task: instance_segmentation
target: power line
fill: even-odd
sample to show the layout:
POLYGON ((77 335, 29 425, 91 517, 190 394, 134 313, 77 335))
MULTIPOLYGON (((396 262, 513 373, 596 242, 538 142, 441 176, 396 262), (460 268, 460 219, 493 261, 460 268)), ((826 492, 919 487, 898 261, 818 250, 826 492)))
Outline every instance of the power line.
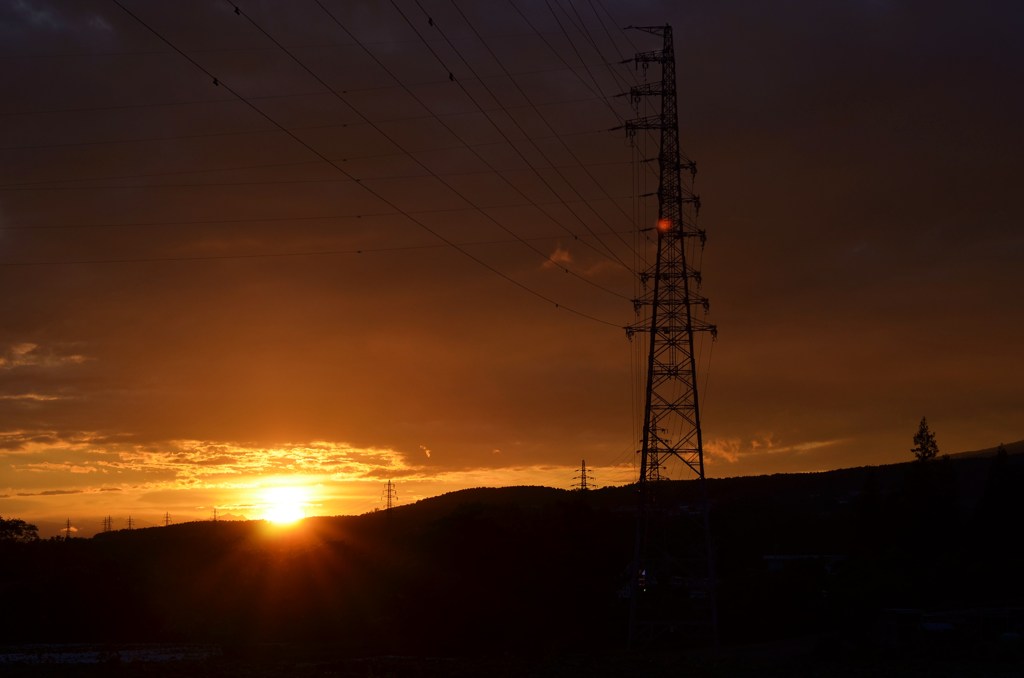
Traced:
MULTIPOLYGON (((606 24, 602 19, 595 6, 595 0, 588 0, 588 5, 608 39, 609 42, 618 54, 620 60, 626 59, 626 55, 619 47, 612 35, 606 24)), ((618 34, 625 38, 628 44, 633 45, 625 31, 620 30, 618 34)), ((607 16, 611 17, 606 7, 598 0, 596 5, 600 6, 607 16)), ((637 51, 635 48, 633 51, 637 51)))
MULTIPOLYGON (((246 181, 213 181, 197 183, 155 183, 133 184, 97 184, 81 186, 23 185, 0 185, 0 191, 24 191, 28 192, 41 191, 71 191, 161 188, 213 188, 238 186, 336 183, 348 180, 335 178, 285 179, 254 180, 246 181)), ((470 171, 444 173, 432 172, 425 174, 382 175, 358 178, 357 182, 405 180, 432 177, 436 178, 447 177, 457 177, 492 174, 494 170, 476 170, 470 171)), ((86 182, 97 180, 87 178, 58 181, 59 184, 67 181, 86 182)), ((606 194, 608 199, 614 201, 629 196, 613 196, 606 194)), ((607 164, 621 165, 630 164, 627 160, 607 164)), ((539 168, 542 169, 559 169, 556 166, 539 168)), ((140 176, 136 177, 122 177, 128 179, 149 177, 140 176)), ((559 202, 550 204, 564 204, 564 200, 559 202)), ((189 174, 189 172, 182 172, 178 174, 189 174)), ((575 166, 561 166, 566 168, 575 166)), ((480 206, 473 209, 482 209, 480 206)))
MULTIPOLYGON (((369 212, 348 214, 297 216, 191 220, 181 220, 138 222, 68 224, 12 224, 0 226, 0 231, 24 231, 66 229, 123 228, 178 226, 194 226, 220 224, 287 223, 302 221, 357 220, 391 216, 399 216, 403 213, 393 211, 369 212)), ((479 211, 473 208, 462 207, 458 208, 442 208, 418 210, 408 210, 407 214, 432 214, 479 211)), ((558 235, 526 237, 526 240, 551 240, 563 237, 558 235)), ((492 206, 486 209, 501 209, 526 205, 517 203, 492 206)), ((513 240, 494 240, 489 242, 497 243, 513 242, 513 240)))
MULTIPOLYGON (((409 87, 403 84, 387 65, 383 62, 370 50, 331 12, 324 6, 320 0, 314 0, 321 9, 335 24, 361 47, 365 53, 397 83, 422 107, 426 110, 430 110, 429 106, 409 87)), ((536 167, 530 163, 488 115, 486 110, 470 96, 460 81, 456 81, 453 75, 449 71, 449 80, 457 82, 461 90, 488 119, 491 124, 502 136, 509 147, 513 148, 528 167, 544 182, 536 167)), ((495 174, 499 177, 513 190, 539 208, 541 203, 535 201, 512 182, 500 171, 493 167, 489 159, 476 151, 476 145, 464 144, 465 148, 469 150, 482 162, 488 167, 494 170, 495 174)), ((406 21, 443 67, 443 62, 424 37, 412 25, 406 16, 402 14, 406 21)), ((577 240, 578 236, 546 210, 540 209, 544 214, 577 240)), ((445 122, 441 117, 437 117, 438 122, 454 137, 461 140, 461 136, 445 122)), ((568 205, 569 201, 564 200, 552 189, 553 196, 559 200, 559 204, 568 205)), ((587 228, 587 224, 581 220, 575 212, 570 208, 570 212, 587 228)), ((473 74, 478 76, 471 79, 483 84, 484 80, 477 74, 473 74)), ((593 250, 603 256, 609 256, 592 245, 593 250)), ((501 106, 501 102, 492 96, 495 102, 501 106)), ((560 138, 556 133, 551 137, 543 138, 560 138)), ((630 268, 618 260, 627 270, 630 268)), ((499 108, 498 110, 509 110, 506 108, 499 108)), ((401 11, 395 6, 396 10, 401 11)))
MULTIPOLYGON (((0 54, 0 61, 12 60, 79 58, 160 55, 166 55, 167 51, 157 50, 136 50, 132 51, 104 52, 81 52, 26 54, 0 54)), ((274 48, 264 47, 217 47, 213 48, 196 48, 191 51, 195 53, 210 54, 217 53, 236 53, 274 51, 274 48)), ((379 46, 386 46, 418 44, 420 40, 378 40, 364 42, 364 44, 379 46)), ((290 45, 291 49, 314 49, 321 48, 325 49, 343 47, 348 45, 333 43, 309 43, 301 45, 290 45)), ((526 34, 517 34, 497 34, 493 38, 510 38, 525 37, 526 34)))
MULTIPOLYGON (((499 66, 521 95, 538 115, 548 129, 554 134, 554 129, 548 120, 539 109, 532 99, 524 90, 497 56, 494 51, 454 0, 449 0, 453 6, 480 42, 499 66)), ((602 193, 610 198, 608 193, 577 155, 561 138, 556 136, 562 146, 602 193)), ((559 170, 560 168, 552 163, 552 167, 563 179, 577 195, 582 196, 559 170)), ((610 228, 610 226, 600 213, 591 207, 591 209, 601 222, 610 228)), ((620 241, 629 249, 630 245, 620 237, 620 241)), ((594 98, 604 100, 604 96, 598 96, 594 98)), ((629 217, 620 207, 624 216, 629 217)), ((443 33, 439 27, 438 32, 443 33)))
MULTIPOLYGON (((513 230, 486 212, 465 193, 454 186, 413 154, 407 153, 410 158, 467 204, 472 206, 490 222, 516 239, 551 265, 595 288, 628 301, 629 297, 608 288, 582 275, 538 249, 521 237, 513 230)), ((243 17, 267 38, 281 49, 297 64, 342 102, 369 124, 386 139, 400 149, 406 150, 397 140, 382 129, 337 92, 259 24, 230 0, 225 0, 235 9, 235 14, 243 17)), ((478 153, 478 157, 491 167, 490 163, 478 153)), ((511 186, 511 182, 506 182, 511 186)))
MULTIPOLYGON (((548 4, 548 8, 559 27, 561 35, 572 44, 574 51, 584 68, 591 77, 597 90, 592 89, 584 79, 578 75, 576 68, 571 65, 551 43, 522 10, 518 6, 514 0, 508 0, 509 4, 519 15, 523 20, 545 44, 550 52, 564 64, 572 72, 577 75, 581 83, 596 95, 600 93, 600 88, 587 63, 576 49, 563 25, 548 4)), ((624 78, 613 69, 610 64, 604 63, 612 77, 620 86, 625 87, 624 78)), ((610 103, 605 101, 606 106, 621 124, 622 118, 610 103)), ((652 136, 652 132, 648 129, 645 134, 652 136)), ((627 36, 627 42, 631 42, 627 36)))
MULTIPOLYGON (((469 259, 531 295, 551 304, 558 309, 562 309, 579 316, 601 324, 617 328, 622 326, 565 305, 515 279, 459 246, 439 232, 400 208, 398 205, 370 187, 363 186, 364 190, 400 213, 413 223, 455 249, 469 259)), ((212 73, 122 4, 120 0, 111 1, 137 22, 178 53, 195 67, 210 78, 214 86, 220 86, 243 102, 262 117, 287 134, 299 144, 346 176, 355 179, 346 170, 297 136, 274 119, 253 103, 226 84, 222 82, 212 73)))
MULTIPOLYGON (((395 246, 329 250, 321 250, 243 254, 205 255, 162 257, 141 257, 73 260, 42 260, 22 262, 0 262, 0 267, 32 267, 112 264, 157 263, 258 259, 307 257, 319 256, 356 255, 377 253, 441 249, 454 246, 446 243, 444 244, 395 246)), ((506 244, 518 241, 509 239, 473 241, 454 243, 455 249, 472 246, 506 244)), ((531 240, 551 240, 559 236, 538 236, 531 240)))
MULTIPOLYGON (((486 117, 496 131, 504 138, 508 145, 531 169, 544 186, 556 197, 561 197, 559 193, 526 156, 481 104, 455 76, 438 54, 429 45, 425 37, 395 1, 391 0, 391 4, 411 28, 421 39, 444 69, 448 69, 450 78, 486 117)), ((449 46, 472 74, 477 75, 476 71, 455 45, 447 37, 418 0, 415 2, 428 20, 428 25, 432 26, 445 40, 449 46)), ((535 151, 552 164, 545 153, 533 142, 514 116, 509 115, 508 118, 532 145, 535 151)), ((632 270, 608 245, 599 239, 611 257, 627 270, 632 270)), ((481 84, 494 102, 500 106, 502 102, 487 85, 481 81, 481 84)), ((586 230, 590 231, 590 226, 580 215, 570 208, 570 212, 586 230)), ((559 172, 559 175, 569 188, 580 195, 564 175, 559 172)))
MULTIPOLYGON (((253 164, 216 168, 116 175, 93 176, 85 178, 73 178, 23 181, 0 185, 0 189, 14 189, 24 186, 34 186, 40 184, 61 183, 106 180, 131 179, 222 172, 237 170, 254 169, 308 165, 319 165, 320 161, 301 161, 296 162, 253 164)), ((393 152, 356 155, 349 155, 339 160, 344 162, 391 157, 407 157, 410 153, 403 151, 398 153, 393 152)), ((494 141, 471 145, 463 144, 425 149, 421 153, 430 153, 467 148, 482 148, 495 145, 494 141)), ((577 132, 564 134, 560 136, 582 136, 590 134, 604 134, 607 130, 585 130, 577 132)), ((604 163, 593 163, 594 167, 609 164, 618 164, 619 161, 611 161, 604 163)), ((161 140, 173 140, 177 137, 159 139, 138 139, 134 141, 161 140)), ((553 137, 540 136, 535 138, 539 142, 553 137)), ((117 141, 107 142, 86 142, 95 144, 118 143, 117 141)), ((320 129, 324 127, 291 128, 294 129, 320 129)))
MULTIPOLYGON (((154 141, 171 141, 211 137, 224 137, 277 131, 275 130, 244 130, 240 131, 224 131, 183 135, 85 141, 47 144, 34 144, 0 147, 0 151, 37 150, 80 147, 85 146, 139 143, 154 141)), ((368 119, 363 122, 322 125, 313 125, 290 127, 291 131, 302 131, 347 128, 366 124, 376 126, 368 119)), ((410 116, 385 119, 381 122, 403 122, 415 120, 439 119, 438 114, 432 114, 421 116, 410 116)), ((593 100, 588 98, 582 99, 557 101, 542 103, 541 106, 551 106, 569 103, 578 103, 593 100)), ((456 112, 445 117, 455 117, 466 115, 466 113, 456 112)), ((253 99, 266 99, 274 97, 253 97, 253 99)), ((337 94, 325 84, 331 94, 337 94)), ((490 111, 507 110, 501 108, 490 111)), ((214 100, 219 102, 228 100, 214 100)))

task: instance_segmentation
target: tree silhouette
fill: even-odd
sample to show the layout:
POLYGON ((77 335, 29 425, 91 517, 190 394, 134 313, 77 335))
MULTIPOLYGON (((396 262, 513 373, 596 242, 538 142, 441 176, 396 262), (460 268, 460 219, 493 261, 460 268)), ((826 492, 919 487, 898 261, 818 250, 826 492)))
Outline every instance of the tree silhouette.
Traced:
POLYGON ((917 459, 923 462, 933 458, 937 455, 939 450, 934 433, 929 429, 926 418, 922 417, 919 425, 919 429, 913 438, 914 446, 911 450, 917 459))
POLYGON ((4 519, 0 516, 0 541, 19 542, 30 542, 39 540, 38 529, 36 526, 19 519, 4 519))

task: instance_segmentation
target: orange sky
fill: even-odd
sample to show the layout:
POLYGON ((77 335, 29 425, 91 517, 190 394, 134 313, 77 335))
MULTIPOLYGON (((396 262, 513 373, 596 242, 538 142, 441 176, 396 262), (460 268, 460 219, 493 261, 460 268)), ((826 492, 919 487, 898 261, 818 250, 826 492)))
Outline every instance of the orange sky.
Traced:
POLYGON ((471 485, 571 484, 584 457, 600 485, 634 480, 640 348, 620 329, 633 321, 635 230, 655 217, 651 164, 632 162, 657 152, 649 139, 635 152, 615 126, 637 114, 618 93, 644 74, 618 62, 659 42, 616 26, 673 23, 677 35, 682 140, 700 168, 696 186, 709 239, 701 269, 719 341, 701 346, 702 413, 710 476, 805 471, 907 460, 918 420, 927 415, 944 453, 1021 440, 1024 324, 1020 182, 1024 161, 1022 74, 1024 11, 1010 4, 964 9, 959 3, 799 2, 773 8, 754 2, 426 2, 380 3, 325 2, 338 24, 313 3, 247 3, 240 17, 227 2, 122 3, 165 40, 110 2, 25 2, 0 7, 2 101, 0 116, 0 514, 37 522, 50 535, 69 517, 83 535, 97 531, 104 516, 141 525, 222 515, 260 518, 268 486, 309 487, 308 513, 356 513, 379 508, 386 479, 395 479, 401 503, 471 485))

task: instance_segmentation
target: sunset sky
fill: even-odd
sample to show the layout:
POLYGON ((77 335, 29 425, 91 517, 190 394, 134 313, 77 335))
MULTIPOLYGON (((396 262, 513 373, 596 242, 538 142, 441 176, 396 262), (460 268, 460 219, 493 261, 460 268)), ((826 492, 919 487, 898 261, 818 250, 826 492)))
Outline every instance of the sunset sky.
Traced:
POLYGON ((1024 190, 1024 7, 1019 2, 518 0, 297 0, 285 3, 211 0, 1 0, 0 34, 0 515, 34 521, 48 537, 69 519, 80 535, 97 532, 108 515, 116 528, 213 517, 262 518, 280 487, 295 487, 306 514, 362 513, 381 506, 386 479, 394 479, 400 504, 464 487, 539 484, 570 488, 583 458, 600 486, 635 481, 639 428, 637 346, 622 329, 634 321, 635 233, 656 218, 655 183, 652 138, 632 146, 617 125, 638 114, 619 93, 657 73, 618 63, 661 43, 626 26, 670 23, 675 29, 682 145, 699 166, 700 225, 709 234, 701 270, 719 340, 701 344, 702 415, 709 476, 811 471, 907 460, 919 419, 926 415, 944 454, 1024 439, 1024 190))

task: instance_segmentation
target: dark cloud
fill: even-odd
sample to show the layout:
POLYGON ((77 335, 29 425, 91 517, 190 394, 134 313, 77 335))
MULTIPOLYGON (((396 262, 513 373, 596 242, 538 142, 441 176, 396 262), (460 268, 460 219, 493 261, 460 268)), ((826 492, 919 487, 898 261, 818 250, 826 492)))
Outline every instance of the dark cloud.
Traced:
POLYGON ((21 497, 42 496, 57 496, 62 495, 77 494, 81 493, 81 490, 49 490, 35 493, 17 493, 17 496, 21 497))

